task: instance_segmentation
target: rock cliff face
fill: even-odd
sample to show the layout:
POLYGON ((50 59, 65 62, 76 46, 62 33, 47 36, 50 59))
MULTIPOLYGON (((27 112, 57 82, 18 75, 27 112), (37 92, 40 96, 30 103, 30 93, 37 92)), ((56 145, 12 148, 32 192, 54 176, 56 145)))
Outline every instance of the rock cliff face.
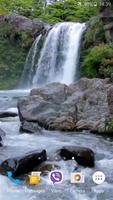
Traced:
POLYGON ((107 1, 103 0, 100 2, 102 2, 102 6, 100 8, 100 19, 103 21, 105 33, 106 33, 106 38, 108 42, 113 41, 113 1, 111 0, 107 1))
POLYGON ((12 27, 13 31, 14 32, 19 34, 21 31, 25 31, 28 32, 33 39, 38 35, 41 33, 41 34, 45 34, 50 27, 50 26, 37 19, 34 19, 32 20, 26 17, 20 15, 14 14, 3 14, 5 15, 0 15, 0 23, 6 23, 12 27))
POLYGON ((113 85, 109 83, 109 79, 91 79, 83 78, 75 83, 69 86, 63 84, 57 83, 53 83, 39 89, 35 89, 31 91, 30 96, 26 97, 25 99, 19 100, 18 105, 19 114, 22 127, 27 122, 29 128, 32 123, 37 124, 46 129, 53 130, 71 131, 78 130, 85 130, 83 129, 90 130, 96 132, 106 132, 105 121, 110 117, 113 112, 111 90, 113 85))
POLYGON ((6 14, 4 15, 0 15, 0 66, 0 89, 4 89, 13 88, 18 84, 23 70, 27 54, 33 42, 38 35, 41 34, 43 35, 40 45, 40 49, 43 43, 45 34, 47 33, 50 26, 42 22, 37 19, 32 20, 20 15, 14 14, 6 14), (7 78, 7 83, 6 81, 7 78))
POLYGON ((100 11, 100 19, 103 21, 105 33, 106 33, 106 38, 108 42, 113 41, 113 1, 111 0, 107 1, 103 0, 101 1, 103 6, 101 6, 100 11))

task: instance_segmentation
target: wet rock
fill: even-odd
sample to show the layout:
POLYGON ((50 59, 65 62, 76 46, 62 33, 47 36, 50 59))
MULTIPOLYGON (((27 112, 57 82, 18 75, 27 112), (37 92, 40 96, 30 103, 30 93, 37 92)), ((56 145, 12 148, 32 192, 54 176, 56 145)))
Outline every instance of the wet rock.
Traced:
POLYGON ((40 89, 32 90, 30 95, 29 97, 24 99, 25 100, 19 100, 18 104, 19 116, 22 123, 21 125, 23 125, 23 121, 39 123, 40 126, 50 130, 65 130, 63 131, 70 130, 74 130, 75 128, 75 122, 76 120, 74 115, 74 111, 67 112, 66 110, 67 104, 61 111, 61 104, 66 100, 67 96, 67 92, 68 87, 66 85, 58 83, 52 83, 54 84, 50 84, 40 89))
POLYGON ((41 131, 41 127, 37 124, 39 123, 35 123, 31 122, 30 123, 26 121, 23 121, 21 127, 20 128, 20 132, 33 133, 38 131, 39 133, 41 131))
POLYGON ((14 117, 18 116, 18 114, 14 112, 8 111, 4 111, 0 112, 0 118, 14 117))
MULTIPOLYGON (((23 122, 27 122, 27 127, 31 122, 38 124, 43 128, 50 130, 72 131, 88 129, 89 130, 99 132, 99 131, 104 132, 105 130, 104 124, 105 120, 109 117, 109 105, 108 94, 107 92, 112 85, 109 83, 109 79, 100 79, 96 78, 92 79, 83 78, 78 81, 68 86, 64 84, 58 83, 52 83, 45 86, 41 88, 31 90, 30 96, 24 98, 18 101, 18 107, 19 115, 21 123, 21 126, 23 126, 23 122)), ((112 107, 112 102, 111 105, 112 107)))
POLYGON ((4 131, 0 128, 0 136, 3 137, 6 135, 4 131))
POLYGON ((90 130, 95 132, 99 127, 101 123, 102 126, 102 122, 98 120, 99 121, 93 121, 81 120, 77 122, 76 127, 78 131, 83 130, 90 130))
POLYGON ((18 176, 23 174, 31 172, 34 168, 42 163, 47 160, 47 157, 46 152, 44 149, 42 152, 38 152, 36 151, 27 153, 26 155, 20 157, 7 159, 8 160, 3 161, 1 165, 0 166, 0 171, 1 173, 6 175, 7 173, 7 171, 12 171, 14 176, 18 176))
POLYGON ((5 135, 5 133, 1 128, 0 131, 0 147, 4 146, 2 144, 2 139, 5 135))
POLYGON ((91 149, 82 147, 67 146, 62 148, 58 151, 58 152, 60 156, 64 158, 64 160, 71 160, 74 156, 75 161, 80 165, 87 167, 94 167, 94 163, 95 159, 94 157, 94 153, 91 149))
POLYGON ((56 169, 60 169, 60 167, 54 163, 50 162, 46 162, 42 163, 39 167, 38 165, 38 168, 36 168, 36 171, 41 171, 41 173, 45 174, 52 171, 56 169))

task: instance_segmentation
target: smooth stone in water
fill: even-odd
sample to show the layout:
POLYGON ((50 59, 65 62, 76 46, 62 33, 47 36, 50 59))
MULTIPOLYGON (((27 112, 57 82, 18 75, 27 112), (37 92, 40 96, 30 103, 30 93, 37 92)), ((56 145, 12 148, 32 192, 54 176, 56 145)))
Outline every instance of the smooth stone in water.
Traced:
POLYGON ((18 114, 14 112, 8 111, 4 111, 0 112, 0 118, 14 117, 18 116, 18 114))
POLYGON ((22 132, 31 133, 31 134, 38 131, 39 133, 41 131, 41 127, 37 124, 39 123, 30 122, 30 123, 26 121, 23 121, 21 127, 20 128, 20 132, 22 132))
POLYGON ((23 174, 31 172, 34 168, 42 163, 47 160, 47 157, 46 152, 44 149, 42 152, 38 152, 36 151, 27 153, 26 155, 15 158, 10 158, 2 162, 2 164, 0 166, 0 170, 1 174, 6 175, 7 175, 8 170, 9 171, 13 171, 12 172, 14 176, 18 176, 23 174))
POLYGON ((72 160, 74 158, 77 163, 82 166, 87 167, 94 167, 95 164, 94 163, 95 160, 94 153, 91 149, 83 147, 82 147, 67 146, 63 147, 59 150, 58 151, 59 155, 65 159, 63 160, 72 160))

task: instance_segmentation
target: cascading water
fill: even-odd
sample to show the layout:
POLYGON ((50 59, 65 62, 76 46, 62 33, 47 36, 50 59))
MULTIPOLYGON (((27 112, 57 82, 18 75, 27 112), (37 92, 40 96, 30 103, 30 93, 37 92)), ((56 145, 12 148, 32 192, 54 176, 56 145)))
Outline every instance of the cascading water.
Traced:
POLYGON ((27 56, 25 64, 23 73, 21 78, 20 85, 21 86, 30 87, 31 85, 33 75, 35 71, 35 61, 38 48, 38 44, 40 40, 42 35, 40 34, 36 39, 33 44, 29 51, 28 56, 27 56))
POLYGON ((43 48, 41 52, 41 55, 38 62, 37 67, 36 74, 34 75, 32 83, 33 87, 35 87, 46 84, 47 83, 54 82, 58 81, 67 84, 71 84, 74 80, 76 76, 77 64, 78 64, 79 56, 79 50, 81 38, 84 31, 86 27, 84 23, 83 24, 77 23, 67 22, 63 22, 65 23, 59 23, 55 25, 49 33, 47 37, 43 48))

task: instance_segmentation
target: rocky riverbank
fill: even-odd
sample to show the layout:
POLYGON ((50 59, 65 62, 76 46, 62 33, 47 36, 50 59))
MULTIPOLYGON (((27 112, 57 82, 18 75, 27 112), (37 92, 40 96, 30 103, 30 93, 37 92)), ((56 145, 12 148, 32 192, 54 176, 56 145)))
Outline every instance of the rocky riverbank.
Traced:
POLYGON ((58 83, 52 83, 45 86, 39 89, 35 89, 31 90, 30 95, 18 101, 18 107, 19 115, 21 123, 21 130, 27 131, 32 133, 40 130, 40 127, 49 130, 74 131, 77 130, 89 130, 93 132, 106 133, 110 132, 109 122, 112 122, 113 106, 112 107, 113 97, 112 93, 113 85, 110 81, 110 79, 100 79, 96 78, 92 79, 83 78, 78 81, 68 86, 64 84, 58 83))

